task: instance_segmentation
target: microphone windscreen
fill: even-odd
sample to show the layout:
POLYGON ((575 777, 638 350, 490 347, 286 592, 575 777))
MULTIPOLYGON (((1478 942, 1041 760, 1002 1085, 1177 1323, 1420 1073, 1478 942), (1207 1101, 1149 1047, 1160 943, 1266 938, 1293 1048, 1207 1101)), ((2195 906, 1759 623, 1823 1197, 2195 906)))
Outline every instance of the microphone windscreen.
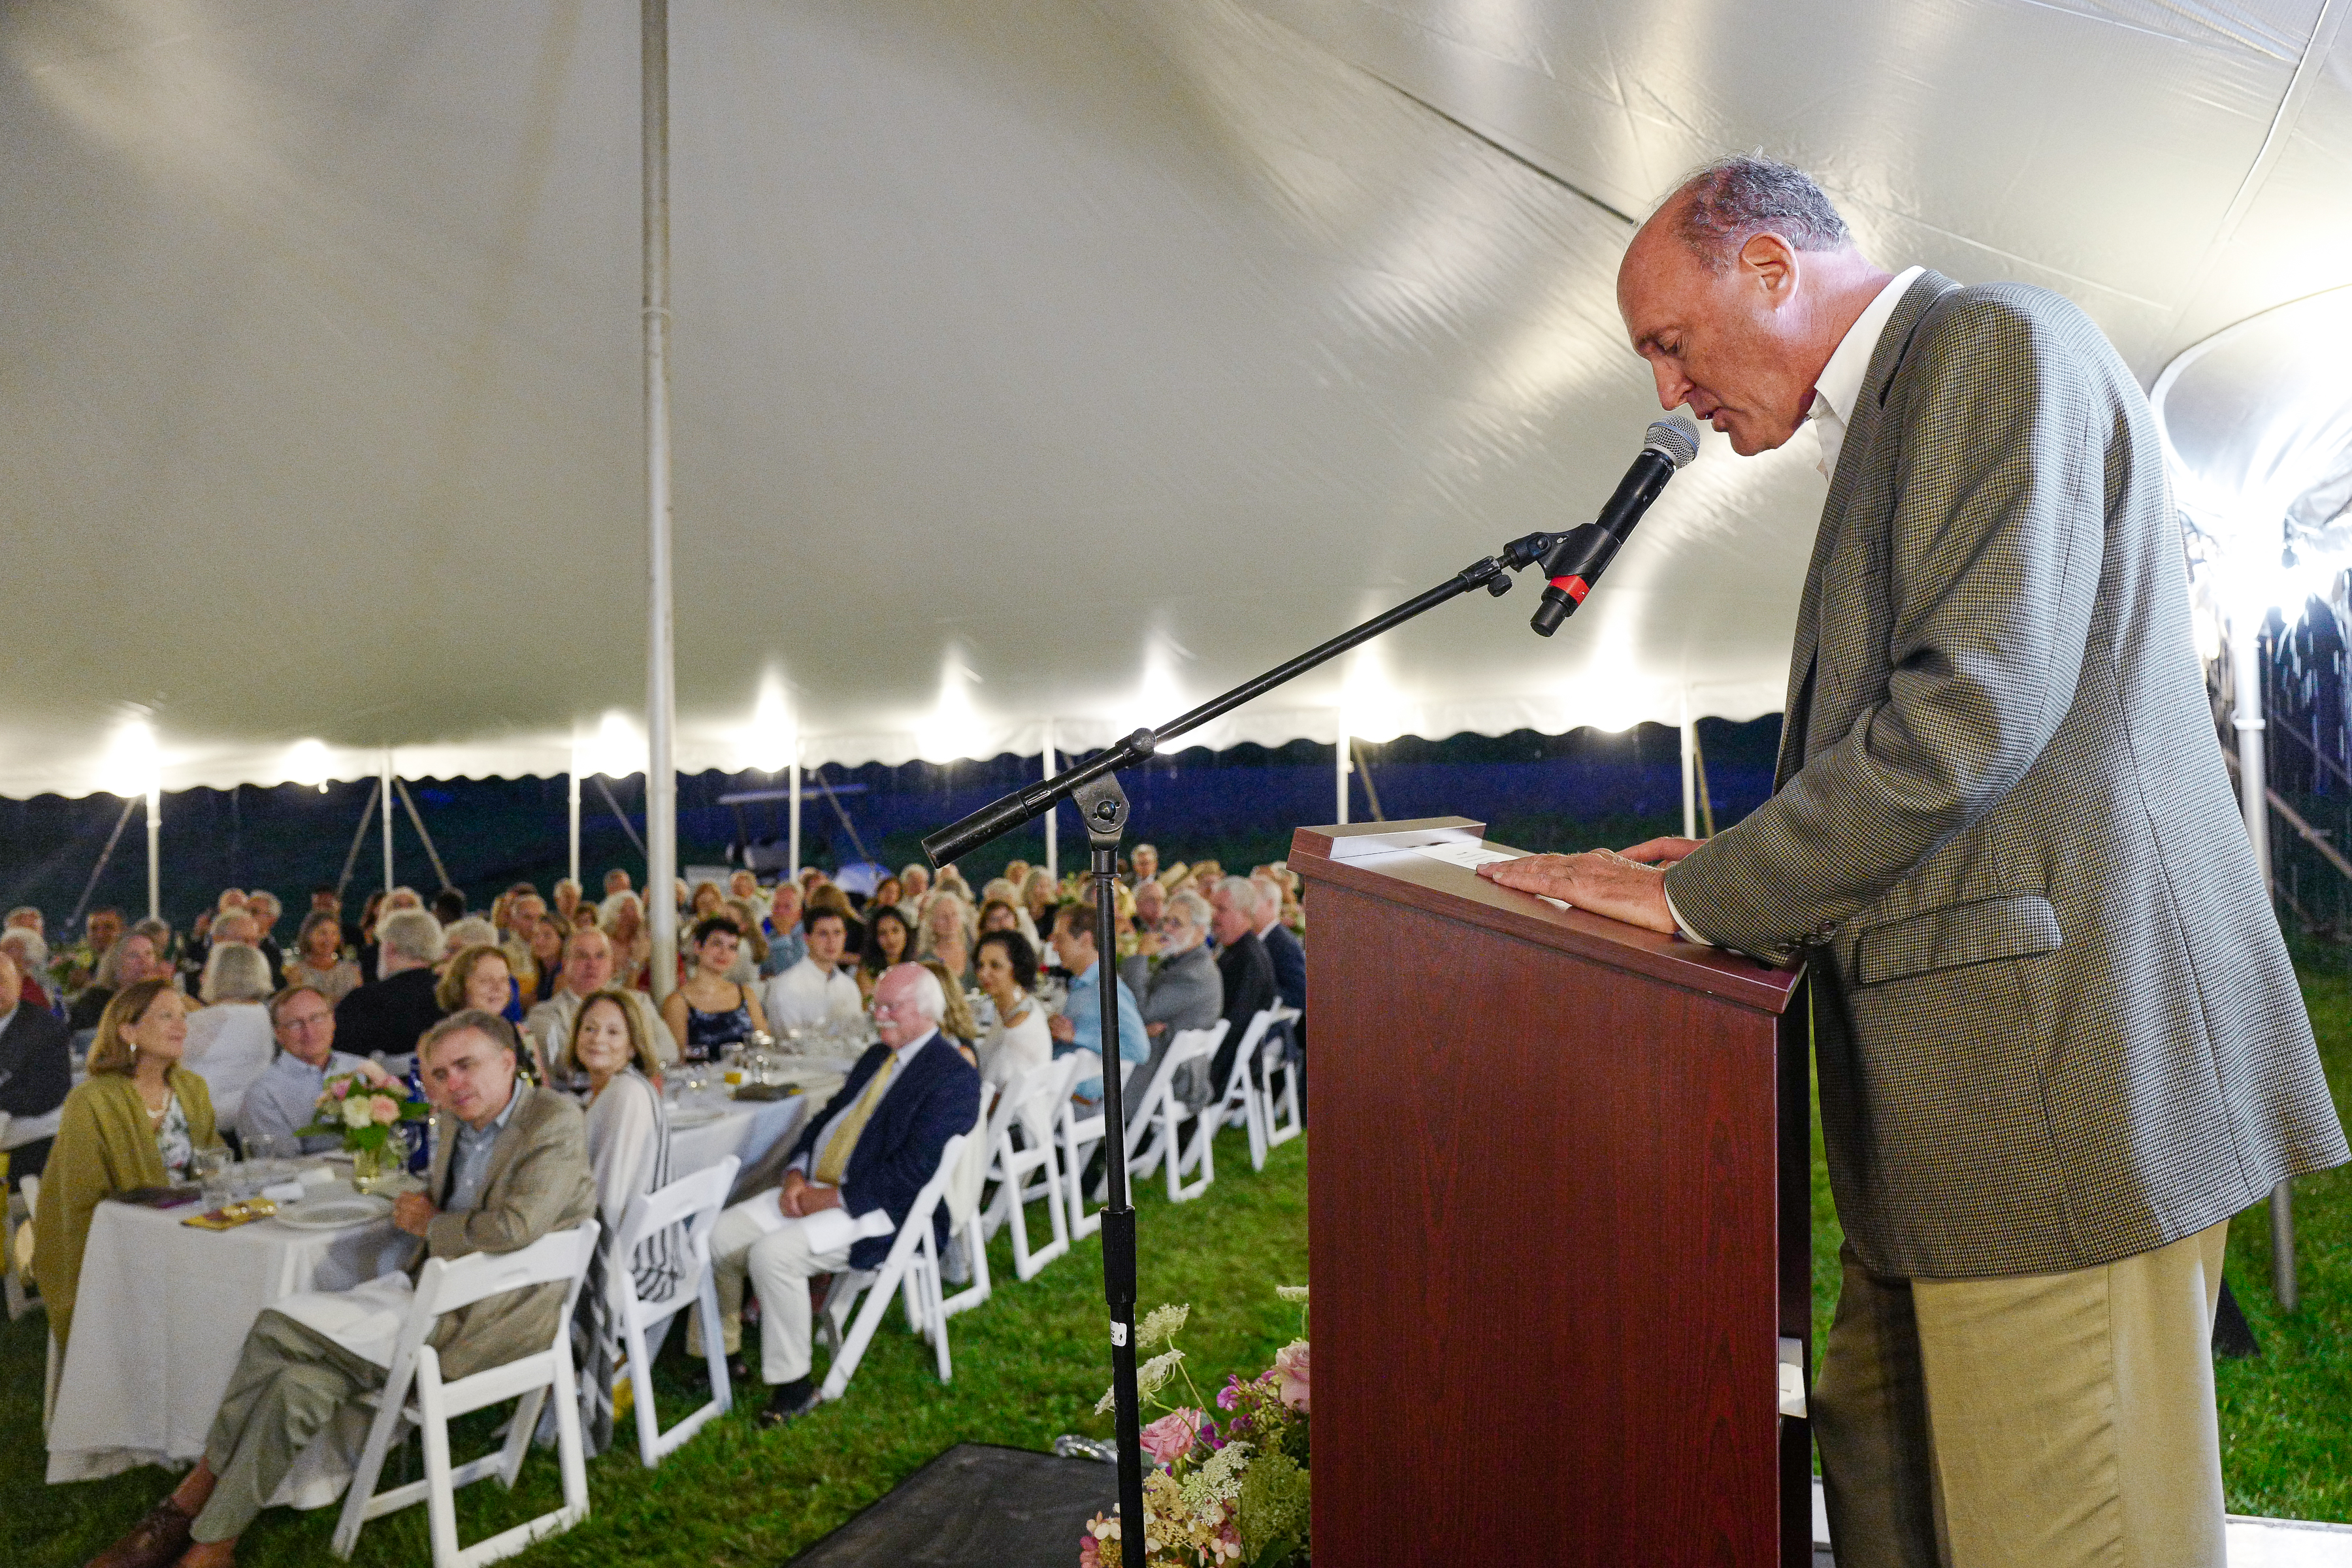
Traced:
POLYGON ((1696 426, 1685 418, 1676 417, 1652 422, 1645 432, 1645 449, 1659 451, 1679 469, 1694 459, 1698 450, 1699 434, 1696 426))

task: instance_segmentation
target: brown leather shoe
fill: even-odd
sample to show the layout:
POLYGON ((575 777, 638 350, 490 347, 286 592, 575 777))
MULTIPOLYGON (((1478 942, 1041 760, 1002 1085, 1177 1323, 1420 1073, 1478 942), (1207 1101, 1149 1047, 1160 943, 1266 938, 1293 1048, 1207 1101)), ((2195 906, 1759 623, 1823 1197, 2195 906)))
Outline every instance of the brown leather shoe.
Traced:
POLYGON ((89 1562, 87 1568, 172 1568, 189 1547, 194 1519, 167 1497, 117 1542, 89 1562))

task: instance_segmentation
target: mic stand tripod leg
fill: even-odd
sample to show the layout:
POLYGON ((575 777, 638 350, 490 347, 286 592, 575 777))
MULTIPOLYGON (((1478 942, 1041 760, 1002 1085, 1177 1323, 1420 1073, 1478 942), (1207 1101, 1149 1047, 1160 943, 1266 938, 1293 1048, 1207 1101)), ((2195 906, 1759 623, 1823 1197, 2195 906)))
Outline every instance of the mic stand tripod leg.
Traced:
POLYGON ((1108 773, 1079 788, 1072 796, 1088 833, 1095 898, 1096 967, 1099 1018, 1098 1045, 1103 1071, 1108 1205, 1101 1215, 1105 1293, 1110 1321, 1122 1563, 1142 1564, 1146 1534, 1135 1322, 1137 1282, 1137 1230, 1129 1188, 1117 972, 1116 901, 1117 856, 1130 806, 1115 774, 1108 773))

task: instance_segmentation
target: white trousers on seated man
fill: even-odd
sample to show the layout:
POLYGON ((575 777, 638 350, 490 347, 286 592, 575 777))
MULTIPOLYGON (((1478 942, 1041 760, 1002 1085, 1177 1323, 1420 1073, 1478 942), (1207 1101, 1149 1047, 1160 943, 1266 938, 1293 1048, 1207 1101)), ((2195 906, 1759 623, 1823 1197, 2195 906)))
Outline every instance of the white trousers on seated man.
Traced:
MULTIPOLYGON (((711 1243, 715 1286, 720 1310, 724 1350, 731 1356, 741 1350, 740 1312, 747 1277, 757 1290, 761 1307, 761 1379, 771 1384, 788 1383, 810 1374, 813 1321, 808 1283, 814 1277, 843 1271, 858 1234, 856 1225, 836 1208, 794 1220, 782 1214, 777 1189, 767 1190, 726 1210, 714 1228, 711 1243)), ((698 1317, 688 1315, 688 1353, 702 1354, 698 1317)))

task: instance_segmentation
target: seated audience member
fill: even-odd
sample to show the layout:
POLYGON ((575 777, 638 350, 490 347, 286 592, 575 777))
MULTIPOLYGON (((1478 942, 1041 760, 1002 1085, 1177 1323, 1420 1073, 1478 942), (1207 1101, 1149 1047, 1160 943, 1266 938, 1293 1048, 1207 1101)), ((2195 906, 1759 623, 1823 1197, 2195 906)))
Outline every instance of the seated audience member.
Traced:
POLYGON ((1306 998, 1306 967, 1303 945, 1283 922, 1284 885, 1272 876, 1254 873, 1249 880, 1259 900, 1255 931, 1268 955, 1275 975, 1279 1000, 1286 1006, 1303 1011, 1306 998))
POLYGON ((1136 846, 1130 856, 1130 874, 1127 879, 1131 887, 1139 887, 1143 882, 1155 879, 1160 870, 1160 858, 1156 847, 1149 843, 1142 843, 1136 846))
MULTIPOLYGON (((393 1222, 425 1243, 418 1259, 517 1250, 592 1216, 596 1209, 580 1110, 566 1098, 520 1080, 513 1028, 497 1016, 468 1009, 434 1026, 418 1046, 426 1091, 455 1133, 438 1140, 425 1190, 396 1199, 393 1222)), ((261 1313, 248 1332, 199 1463, 172 1493, 98 1561, 109 1567, 180 1563, 189 1568, 226 1568, 234 1562, 234 1542, 278 1488, 303 1449, 341 1408, 383 1383, 384 1367, 304 1321, 305 1306, 319 1298, 297 1295, 261 1313)), ((559 1326, 569 1285, 556 1282, 489 1297, 442 1318, 429 1335, 446 1378, 457 1380, 546 1348, 559 1326)), ((342 1294, 398 1312, 405 1310, 407 1276, 394 1276, 342 1294)))
POLYGON ((805 934, 800 930, 802 915, 802 893, 797 885, 788 880, 780 880, 771 897, 766 924, 768 952, 760 967, 761 979, 768 979, 793 966, 806 956, 805 934))
POLYGON ((1035 946, 1037 939, 1035 929, 1020 902, 1019 884, 1007 878, 991 879, 983 888, 972 939, 990 929, 989 921, 991 908, 1001 906, 1013 921, 1012 929, 1018 931, 1035 946))
POLYGON ((1022 885, 1022 904, 1042 938, 1049 942, 1059 891, 1052 876, 1042 867, 1032 869, 1022 885))
POLYGON ((805 932, 809 921, 821 910, 829 910, 838 914, 843 921, 844 936, 843 953, 852 961, 863 955, 866 930, 845 891, 835 884, 826 880, 807 894, 803 901, 803 929, 805 932))
POLYGON ((288 1150, 314 1155, 341 1146, 340 1132, 300 1136, 299 1130, 316 1121, 316 1105, 327 1077, 355 1074, 404 1094, 405 1089, 373 1059, 334 1050, 336 1015, 321 991, 299 983, 278 993, 267 1005, 278 1055, 245 1094, 240 1112, 232 1123, 250 1157, 259 1139, 276 1139, 288 1150))
POLYGON ((845 917, 830 908, 813 911, 804 921, 808 952, 799 963, 766 982, 762 1003, 772 1031, 857 1017, 863 1007, 856 981, 839 967, 845 943, 845 917))
POLYGON ((738 953, 741 932, 732 919, 722 914, 703 917, 692 928, 688 948, 695 968, 662 1005, 662 1017, 681 1043, 683 1059, 693 1062, 719 1061, 729 1046, 747 1041, 754 1031, 767 1033, 769 1026, 762 1002, 750 988, 729 978, 738 953))
POLYGON ((720 911, 737 924, 741 936, 735 955, 726 977, 739 985, 756 987, 761 980, 760 965, 766 960, 768 946, 761 926, 762 906, 752 900, 730 896, 720 911))
POLYGON ((942 1032, 974 1067, 978 1066, 976 1045, 982 1032, 962 988, 951 983, 951 976, 938 958, 922 961, 921 966, 941 984, 945 1009, 939 1022, 942 1032))
POLYGON ((988 931, 981 938, 975 967, 979 984, 994 1007, 994 1022, 977 1046, 983 1082, 1005 1089, 1022 1073, 1052 1059, 1053 1041, 1041 1004, 1030 994, 1038 974, 1035 952, 1016 931, 988 931))
POLYGON ((568 924, 574 922, 582 901, 582 889, 579 882, 570 877, 557 880, 551 891, 553 912, 568 924))
POLYGON ((82 942, 68 950, 68 972, 62 984, 68 993, 77 993, 92 983, 99 963, 123 932, 123 921, 120 910, 109 907, 94 910, 85 917, 85 936, 82 942))
POLYGON ((89 1058, 89 1078, 68 1095, 44 1175, 36 1213, 33 1271, 47 1305, 50 1331, 61 1352, 67 1348, 80 1266, 93 1214, 100 1201, 127 1191, 184 1181, 195 1151, 220 1143, 205 1079, 179 1065, 187 1026, 186 1004, 168 977, 152 977, 123 987, 106 1007, 89 1058))
POLYGON ((603 880, 603 890, 604 898, 609 898, 617 893, 631 891, 634 886, 630 873, 625 869, 614 868, 606 872, 603 880))
POLYGON ((895 904, 877 901, 869 912, 867 942, 856 968, 856 978, 862 995, 869 1000, 881 973, 900 963, 912 961, 914 942, 913 928, 895 904))
POLYGON ((105 1008, 118 991, 149 978, 168 977, 173 970, 158 954, 152 938, 134 932, 115 942, 100 960, 93 983, 73 998, 66 1020, 70 1033, 96 1027, 105 1008))
MULTIPOLYGON (((811 1374, 811 1278, 881 1264, 919 1191, 934 1175, 948 1140, 972 1129, 980 1111, 981 1077, 940 1035, 947 1001, 933 974, 911 963, 886 972, 877 991, 875 1015, 880 1043, 866 1050, 839 1092, 811 1120, 793 1151, 781 1190, 764 1192, 725 1211, 713 1233, 712 1252, 728 1354, 740 1352, 741 1300, 747 1274, 758 1291, 761 1308, 762 1377, 771 1388, 759 1424, 770 1427, 805 1413, 817 1403, 811 1374)), ((936 1242, 944 1252, 948 1239, 944 1205, 934 1217, 936 1242)), ((699 1351, 698 1323, 689 1331, 689 1352, 699 1351)))
MULTIPOLYGON (((0 1150, 7 1155, 7 1185, 13 1191, 25 1177, 39 1175, 45 1167, 71 1083, 70 1037, 63 1023, 47 1010, 22 996, 22 973, 11 946, 0 946, 0 1112, 5 1112, 5 1126, 0 1128, 0 1150)), ((35 935, 20 926, 14 934, 35 935)))
POLYGON ((433 967, 442 959, 446 938, 439 921, 422 909, 404 908, 383 914, 378 928, 378 979, 347 994, 337 1005, 337 1037, 344 1051, 382 1060, 413 1053, 421 1036, 444 1016, 436 995, 439 979, 433 967))
POLYGON ((180 1065, 204 1078, 215 1116, 222 1127, 236 1128, 247 1092, 268 1068, 275 1049, 266 1002, 272 994, 267 959, 257 949, 244 944, 215 942, 208 957, 198 992, 205 1006, 188 1020, 180 1065))
MULTIPOLYGON (((435 987, 435 1002, 444 1016, 469 1009, 491 1012, 519 1025, 523 1017, 517 988, 502 948, 480 940, 455 949, 435 987)), ((486 933, 481 931, 464 931, 466 927, 487 922, 461 921, 457 930, 477 938, 486 933)))
MULTIPOLYGON (((518 995, 526 1007, 544 999, 542 977, 535 954, 535 941, 539 927, 549 919, 545 902, 529 884, 519 884, 508 898, 501 945, 518 988, 518 995)), ((546 979, 546 985, 551 987, 551 976, 546 979)))
POLYGON ((5 917, 0 917, 0 931, 14 930, 27 930, 46 939, 45 917, 38 908, 29 905, 20 905, 9 910, 5 917))
POLYGON ((756 906, 764 904, 765 900, 755 874, 751 869, 740 868, 730 873, 728 884, 728 891, 730 899, 741 899, 751 901, 756 906))
POLYGON ((253 943, 269 963, 273 992, 284 984, 284 955, 275 935, 276 927, 282 914, 282 903, 273 892, 263 889, 247 894, 246 911, 254 922, 256 935, 253 943))
POLYGON ((625 890, 609 896, 599 910, 599 925, 611 940, 614 960, 615 986, 625 989, 646 989, 651 956, 651 939, 645 927, 644 906, 635 893, 625 890))
POLYGON ((1139 933, 1157 931, 1160 918, 1166 907, 1167 891, 1155 879, 1147 879, 1138 882, 1133 891, 1136 921, 1139 933))
POLYGON ((931 881, 929 868, 920 862, 908 864, 900 872, 901 896, 898 908, 912 928, 919 929, 921 910, 929 895, 931 881))
MULTIPOLYGON (((1157 962, 1147 960, 1140 953, 1120 963, 1121 978, 1141 995, 1140 1009, 1152 1043, 1150 1059, 1135 1079, 1139 1094, 1149 1083, 1177 1033, 1213 1027, 1223 1015, 1223 986, 1218 966, 1205 946, 1213 910, 1198 895, 1186 890, 1168 899, 1156 932, 1157 962)), ((1206 1103, 1214 1091, 1197 1063, 1186 1070, 1173 1087, 1180 1102, 1193 1110, 1206 1103)))
POLYGON ((429 910, 446 929, 467 918, 467 905, 464 889, 445 886, 430 900, 429 910))
POLYGON ((924 912, 919 933, 917 957, 927 957, 937 952, 941 941, 960 937, 968 954, 970 942, 976 936, 976 920, 971 910, 955 891, 943 888, 933 894, 924 912))
POLYGON ((0 929, 0 953, 7 953, 14 961, 20 978, 19 1001, 62 1018, 63 1008, 56 1006, 47 990, 37 977, 47 973, 48 957, 46 942, 38 931, 21 926, 0 929))
POLYGON ((522 989, 526 1011, 553 998, 562 984, 565 947, 571 929, 561 917, 551 913, 534 922, 530 942, 530 955, 534 984, 522 989))
MULTIPOLYGON (((1051 944, 1061 967, 1073 975, 1062 1013, 1048 1021, 1056 1058, 1081 1050, 1099 1052, 1103 1015, 1102 975, 1105 967, 1098 960, 1092 906, 1072 903, 1057 909, 1051 944)), ((1150 1046, 1139 1006, 1129 987, 1114 977, 1116 1033, 1122 1062, 1145 1063, 1150 1056, 1150 1046)), ((1100 1102, 1105 1092, 1100 1078, 1088 1078, 1074 1086, 1073 1098, 1091 1105, 1100 1102)))
POLYGON ((695 884, 692 889, 688 912, 691 921, 698 921, 721 912, 725 895, 716 881, 705 879, 695 884))
MULTIPOLYGON (((560 1071, 584 1073, 588 1085, 586 1142, 601 1226, 594 1258, 575 1310, 573 1337, 583 1433, 591 1455, 609 1447, 614 1428, 612 1394, 623 1357, 621 1325, 608 1287, 614 1250, 631 1202, 671 1182, 668 1125, 657 1080, 661 1067, 627 994, 607 991, 591 995, 582 1003, 560 1071)), ((629 1267, 641 1300, 667 1300, 680 1283, 685 1254, 673 1235, 653 1237, 619 1267, 629 1267)))
POLYGON ((344 917, 343 904, 339 889, 332 884, 320 884, 312 888, 310 898, 310 912, 329 915, 338 920, 341 926, 341 950, 355 954, 363 941, 359 926, 344 917))
MULTIPOLYGON (((566 1076, 541 1079, 559 1084, 568 1081, 570 1068, 558 1067, 585 997, 605 991, 625 989, 615 984, 611 938, 593 926, 573 931, 564 948, 562 984, 551 999, 530 1010, 524 1027, 542 1073, 560 1071, 566 1076)), ((667 1024, 658 1016, 646 994, 630 989, 641 1028, 664 1069, 679 1060, 679 1047, 667 1024)))
POLYGON ((979 918, 979 930, 982 936, 996 931, 1012 931, 1027 937, 1024 927, 1026 918, 1025 913, 1012 901, 1003 898, 990 898, 982 906, 979 918))
POLYGON ((904 899, 902 882, 897 876, 885 874, 877 884, 867 900, 866 910, 869 921, 876 912, 885 908, 896 909, 904 899))
POLYGON ((1273 963, 1255 929, 1258 921, 1257 889, 1247 879, 1223 876, 1212 886, 1213 931, 1220 945, 1216 964, 1223 980, 1224 1016, 1230 1026, 1212 1065, 1212 1092, 1223 1089, 1243 1037, 1256 1013, 1275 1005, 1279 999, 1273 963))
POLYGON ((297 939, 295 954, 285 971, 289 984, 306 986, 319 993, 331 1005, 360 986, 361 977, 357 963, 341 956, 342 925, 336 913, 314 910, 302 922, 297 939))
MULTIPOLYGON (((444 952, 451 957, 470 948, 486 945, 503 949, 499 932, 493 923, 486 917, 468 915, 444 926, 444 952)), ((439 968, 446 969, 446 959, 439 968)))

